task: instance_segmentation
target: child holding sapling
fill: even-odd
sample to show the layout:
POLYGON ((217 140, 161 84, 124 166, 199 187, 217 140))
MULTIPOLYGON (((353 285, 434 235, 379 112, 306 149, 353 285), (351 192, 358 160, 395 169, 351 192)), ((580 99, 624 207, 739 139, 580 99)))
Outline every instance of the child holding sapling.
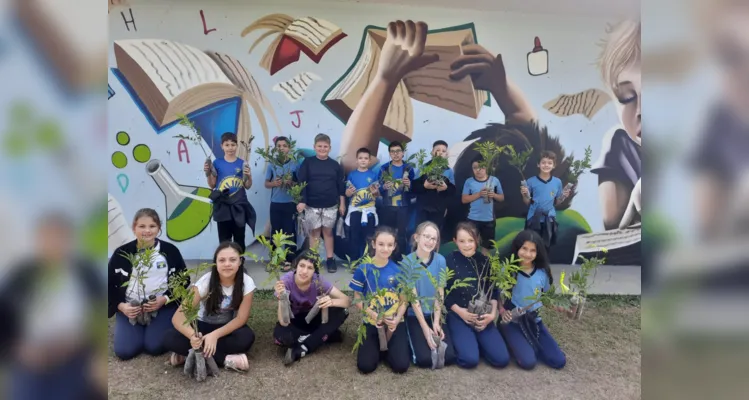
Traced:
POLYGON ((378 173, 369 169, 371 152, 366 148, 362 148, 357 151, 357 169, 349 173, 346 182, 346 195, 350 200, 345 222, 350 227, 349 248, 349 256, 354 259, 360 259, 364 254, 367 241, 372 235, 378 222, 378 218, 375 206, 375 200, 379 193, 378 173))
POLYGON ((245 250, 245 225, 249 225, 251 229, 255 230, 256 212, 249 202, 246 192, 252 185, 251 171, 248 163, 237 156, 238 148, 237 134, 226 132, 221 137, 221 145, 225 157, 216 159, 211 163, 206 159, 204 169, 209 187, 213 190, 210 197, 213 202, 213 218, 217 223, 219 242, 232 240, 240 246, 242 254, 245 250))
POLYGON ((481 241, 481 245, 486 249, 490 249, 492 241, 495 237, 496 221, 494 214, 494 202, 499 202, 504 201, 504 196, 500 182, 496 177, 488 175, 487 170, 487 162, 483 156, 477 154, 472 163, 473 177, 466 180, 463 187, 462 200, 463 204, 470 204, 470 210, 468 216, 468 221, 475 225, 478 230, 481 241))
POLYGON ((408 310, 406 322, 411 348, 413 352, 413 362, 418 366, 424 368, 433 368, 450 365, 455 362, 455 352, 450 335, 443 329, 442 310, 445 293, 445 287, 440 285, 440 278, 446 277, 447 271, 445 258, 437 252, 440 241, 440 234, 437 225, 432 222, 423 222, 417 226, 413 239, 415 251, 404 258, 404 264, 417 263, 422 267, 422 278, 415 283, 416 296, 424 300, 413 302, 408 310), (437 355, 437 360, 433 360, 433 355, 437 355))
POLYGON ((443 226, 448 206, 456 192, 454 172, 449 166, 447 157, 448 149, 446 141, 439 140, 433 143, 432 159, 419 170, 420 176, 412 183, 412 192, 416 197, 417 225, 427 221, 434 222, 441 231, 443 226))
POLYGON ((454 241, 459 249, 446 257, 447 267, 455 273, 447 283, 446 287, 453 287, 455 281, 469 281, 473 284, 463 287, 457 287, 446 296, 445 305, 449 311, 446 318, 446 324, 454 344, 456 356, 456 364, 464 368, 473 368, 478 365, 481 354, 490 365, 496 368, 503 368, 509 364, 509 354, 505 343, 494 322, 498 314, 499 291, 495 289, 490 279, 491 266, 488 258, 477 250, 480 242, 478 230, 471 222, 462 222, 457 225, 454 241))
POLYGON ((165 347, 174 353, 170 361, 175 366, 184 363, 191 350, 202 353, 202 357, 207 359, 212 357, 219 366, 238 371, 245 371, 249 369, 249 362, 246 354, 250 349, 255 339, 255 334, 247 325, 253 301, 253 294, 256 287, 253 279, 241 270, 242 259, 240 246, 233 242, 224 242, 219 245, 214 254, 212 266, 209 273, 202 276, 193 286, 193 305, 199 305, 197 320, 192 324, 183 312, 183 305, 179 308, 172 319, 173 328, 164 336, 165 347))
POLYGON ((408 370, 411 359, 407 328, 401 323, 408 305, 397 293, 399 266, 390 259, 396 248, 396 235, 392 228, 382 226, 377 228, 372 240, 374 256, 361 264, 355 272, 349 286, 354 292, 355 305, 362 311, 364 320, 360 329, 355 349, 358 349, 357 364, 359 371, 366 374, 374 371, 382 359, 386 359, 393 372, 404 373, 408 370))
POLYGON ((285 348, 283 363, 289 365, 313 352, 326 343, 342 341, 342 334, 339 329, 348 317, 348 309, 351 299, 318 273, 319 256, 308 250, 299 255, 294 262, 293 270, 285 274, 275 285, 275 294, 278 299, 284 292, 288 292, 290 301, 291 315, 290 321, 283 317, 283 305, 279 301, 278 320, 273 333, 275 343, 285 348), (323 320, 323 310, 327 310, 327 321, 323 320))
POLYGON ((557 227, 555 206, 562 203, 571 193, 571 188, 564 188, 560 179, 551 175, 556 163, 556 155, 548 150, 541 153, 539 165, 539 175, 526 179, 527 185, 520 188, 524 203, 529 206, 525 227, 539 233, 543 240, 548 254, 551 245, 555 244, 557 227))
POLYGON ((114 338, 114 354, 122 360, 132 359, 143 352, 153 355, 159 355, 165 352, 162 339, 165 333, 169 330, 172 317, 177 308, 175 304, 167 304, 171 295, 168 285, 168 279, 183 272, 186 268, 185 262, 178 248, 172 244, 156 238, 161 232, 162 224, 157 212, 149 207, 136 211, 132 227, 136 239, 123 245, 114 251, 108 265, 108 317, 116 316, 114 338))
MULTIPOLYGON (((293 153, 290 139, 282 136, 274 139, 275 149, 268 154, 258 150, 262 154, 273 160, 266 172, 265 188, 271 189, 270 219, 271 223, 271 233, 281 231, 291 235, 290 240, 296 243, 295 233, 296 229, 296 206, 289 191, 294 183, 296 172, 298 168, 298 163, 293 153)), ((294 252, 288 252, 287 263, 284 270, 288 271, 291 267, 291 262, 294 258, 294 252)))
POLYGON ((410 195, 411 184, 415 177, 414 167, 404 161, 405 152, 403 144, 393 140, 388 147, 391 160, 380 167, 379 175, 380 193, 382 197, 382 205, 379 211, 380 225, 388 226, 396 231, 398 248, 395 259, 400 260, 401 256, 400 249, 405 250, 407 245, 407 230, 410 219, 410 195))
POLYGON ((522 368, 528 370, 534 368, 538 360, 552 368, 559 369, 563 368, 566 363, 566 357, 546 327, 538 314, 542 303, 534 298, 539 297, 535 294, 540 291, 548 291, 552 284, 553 280, 548 258, 542 238, 536 232, 529 230, 524 230, 517 235, 511 245, 512 252, 520 261, 521 270, 517 275, 517 281, 512 290, 511 298, 506 300, 500 311, 502 319, 501 332, 517 363, 522 368))

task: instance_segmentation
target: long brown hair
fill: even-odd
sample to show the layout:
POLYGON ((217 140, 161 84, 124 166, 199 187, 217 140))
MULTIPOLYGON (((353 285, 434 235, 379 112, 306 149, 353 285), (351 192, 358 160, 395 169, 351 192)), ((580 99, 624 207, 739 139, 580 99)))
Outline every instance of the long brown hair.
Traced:
MULTIPOLYGON (((223 290, 221 286, 219 273, 217 267, 217 256, 220 251, 229 248, 234 249, 241 258, 242 251, 238 244, 230 241, 226 241, 219 244, 213 256, 213 266, 210 273, 209 290, 205 305, 207 314, 212 315, 218 314, 223 296, 223 290)), ((244 271, 241 265, 240 265, 235 275, 230 309, 234 310, 238 310, 243 299, 244 287, 244 271)))

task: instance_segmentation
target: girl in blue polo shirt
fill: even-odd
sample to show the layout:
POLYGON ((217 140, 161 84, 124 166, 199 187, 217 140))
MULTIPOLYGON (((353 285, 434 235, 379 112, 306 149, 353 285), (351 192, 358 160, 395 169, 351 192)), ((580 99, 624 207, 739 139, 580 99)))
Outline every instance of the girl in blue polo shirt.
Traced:
POLYGON ((524 230, 517 235, 511 245, 512 253, 521 260, 520 264, 522 268, 517 277, 517 282, 512 291, 512 297, 504 303, 501 312, 502 319, 501 332, 511 353, 520 367, 527 370, 533 369, 539 359, 551 368, 562 369, 566 363, 566 356, 560 349, 557 343, 551 335, 538 314, 541 303, 537 303, 532 306, 521 316, 513 320, 512 310, 517 307, 526 307, 536 302, 532 298, 535 294, 537 289, 544 291, 548 290, 553 280, 545 247, 542 239, 538 233, 530 230, 524 230))

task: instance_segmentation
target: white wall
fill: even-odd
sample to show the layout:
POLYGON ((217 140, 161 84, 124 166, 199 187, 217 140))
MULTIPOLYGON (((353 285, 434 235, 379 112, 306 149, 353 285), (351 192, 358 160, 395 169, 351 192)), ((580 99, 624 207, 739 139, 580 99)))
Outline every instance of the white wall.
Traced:
MULTIPOLYGON (((281 125, 281 132, 271 125, 270 136, 292 135, 301 147, 311 147, 314 135, 321 132, 333 137, 333 156, 337 155, 343 124, 319 103, 323 93, 347 70, 357 52, 364 26, 371 25, 385 26, 396 19, 424 20, 433 29, 474 22, 479 43, 492 52, 502 53, 508 75, 521 87, 552 135, 559 137, 567 152, 580 157, 588 144, 592 147, 594 159, 600 154, 602 137, 618 120, 614 105, 610 103, 590 120, 580 115, 560 118, 543 109, 541 105, 561 94, 572 94, 591 88, 604 88, 594 64, 600 50, 597 44, 604 35, 607 22, 601 19, 558 17, 551 15, 532 15, 366 5, 315 5, 308 2, 304 6, 230 5, 131 6, 137 29, 127 30, 119 11, 110 12, 110 41, 139 38, 160 38, 174 40, 200 49, 227 53, 239 59, 251 72, 271 101, 281 125), (268 38, 248 56, 248 49, 259 33, 242 38, 239 33, 253 21, 269 13, 284 13, 295 17, 312 16, 330 21, 341 27, 348 36, 331 48, 318 65, 302 54, 299 61, 271 76, 258 65, 261 56, 272 39, 268 38), (292 105, 282 94, 271 90, 274 84, 288 79, 300 72, 311 72, 323 78, 321 82, 314 82, 301 101, 292 105), (527 72, 526 55, 532 48, 534 36, 540 37, 542 44, 550 53, 549 74, 533 77, 527 72), (292 127, 293 110, 303 110, 301 128, 292 127), (218 29, 205 36, 199 12, 202 8, 208 27, 218 29)), ((205 187, 201 151, 197 146, 188 145, 191 163, 180 163, 177 156, 177 139, 172 138, 185 129, 178 126, 157 135, 115 77, 110 71, 109 83, 116 93, 109 101, 109 154, 119 150, 128 155, 128 165, 122 170, 109 164, 108 185, 110 193, 121 205, 128 223, 137 209, 144 207, 153 207, 166 219, 164 197, 145 171, 145 164, 133 161, 131 148, 136 144, 145 143, 151 148, 151 159, 160 159, 179 184, 205 187), (127 131, 132 141, 124 148, 114 140, 118 131, 127 131), (128 175, 129 185, 126 191, 121 190, 117 177, 120 173, 128 175)), ((438 137, 453 145, 489 122, 504 122, 504 116, 493 100, 492 106, 483 108, 476 120, 415 101, 415 130, 410 148, 428 148, 438 137)), ((582 214, 595 232, 603 229, 595 175, 587 174, 582 177, 572 208, 582 214)), ((178 244, 185 258, 210 258, 217 242, 216 226, 212 224, 200 234, 178 244)), ((253 170, 254 186, 249 192, 250 200, 258 212, 258 234, 268 221, 269 192, 262 187, 263 169, 260 163, 253 170)), ((252 128, 256 146, 263 145, 257 118, 252 118, 252 128)), ((116 67, 113 46, 109 47, 109 67, 116 67)))

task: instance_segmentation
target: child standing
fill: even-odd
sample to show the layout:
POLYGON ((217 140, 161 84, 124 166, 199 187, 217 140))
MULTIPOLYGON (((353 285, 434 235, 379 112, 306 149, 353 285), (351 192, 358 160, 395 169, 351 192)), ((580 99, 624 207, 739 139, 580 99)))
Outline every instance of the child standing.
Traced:
POLYGON ((410 218, 409 214, 410 198, 408 191, 411 187, 411 183, 415 176, 413 166, 405 164, 403 160, 404 154, 403 145, 399 142, 393 141, 388 146, 391 161, 382 166, 379 173, 380 192, 383 198, 380 219, 382 225, 390 227, 395 230, 397 237, 398 252, 394 258, 397 260, 401 260, 400 249, 407 249, 407 229, 410 218))
POLYGON ((502 320, 501 329, 506 342, 518 364, 521 368, 529 370, 534 368, 539 359, 551 368, 560 369, 566 365, 566 357, 550 334, 537 312, 541 306, 540 302, 530 306, 536 301, 528 298, 535 296, 536 290, 544 291, 548 290, 553 281, 547 255, 541 238, 535 231, 525 230, 517 235, 511 246, 512 252, 520 261, 521 270, 517 276, 517 282, 512 290, 512 298, 507 300, 501 310, 502 320), (531 306, 525 313, 513 321, 512 310, 517 307, 521 308, 531 306))
POLYGON ((504 201, 504 196, 500 182, 496 177, 488 175, 481 156, 477 156, 472 163, 473 177, 467 179, 463 186, 462 199, 463 204, 470 204, 470 210, 468 216, 468 221, 474 224, 478 230, 480 236, 482 248, 491 249, 491 242, 495 237, 496 221, 494 215, 494 201, 499 202, 504 201))
POLYGON ((308 183, 302 192, 302 201, 297 206, 297 211, 304 214, 304 224, 309 233, 309 247, 316 250, 321 232, 323 237, 327 259, 326 264, 328 272, 333 273, 337 271, 337 266, 335 261, 333 229, 337 219, 337 212, 342 217, 345 213, 345 187, 343 170, 339 163, 329 157, 331 138, 324 134, 318 134, 314 139, 315 156, 306 158, 299 168, 298 175, 299 181, 308 183))
MULTIPOLYGON (((443 171, 443 181, 436 183, 431 181, 423 174, 413 182, 412 193, 416 195, 417 225, 427 221, 435 223, 441 231, 443 226, 448 206, 456 192, 454 173, 449 167, 443 171)), ((432 158, 426 165, 430 165, 439 157, 446 159, 448 150, 447 143, 441 140, 439 140, 433 143, 432 158)))
POLYGON ((491 285, 488 275, 490 267, 487 257, 477 251, 479 239, 478 231, 472 223, 466 222, 460 222, 457 227, 454 240, 458 249, 446 257, 447 267, 455 272, 454 276, 447 283, 447 287, 452 287, 454 280, 464 280, 468 278, 474 278, 469 287, 461 287, 453 289, 446 298, 445 305, 449 310, 446 320, 447 326, 452 337, 456 355, 456 363, 463 368, 475 368, 478 364, 482 354, 489 364, 496 368, 505 368, 509 363, 509 354, 505 343, 494 322, 498 314, 499 290, 491 290, 490 296, 491 312, 480 316, 468 311, 469 303, 476 295, 480 286, 483 291, 488 291, 491 285))
POLYGON ((351 199, 345 221, 350 228, 350 238, 349 242, 351 259, 356 260, 362 258, 367 242, 374 232, 375 227, 378 223, 378 218, 375 206, 375 198, 379 193, 377 173, 369 168, 371 153, 367 148, 362 148, 357 151, 357 169, 349 173, 346 185, 346 196, 351 199))
MULTIPOLYGON (((273 165, 272 167, 267 169, 266 175, 265 188, 271 189, 270 222, 271 220, 271 235, 277 231, 281 231, 292 236, 289 240, 296 243, 296 225, 295 221, 296 207, 291 196, 287 190, 293 182, 298 166, 296 159, 289 157, 290 145, 288 138, 282 136, 275 139, 275 146, 281 157, 286 157, 282 166, 273 165)), ((294 252, 288 252, 287 261, 284 271, 288 271, 294 258, 294 252)))
POLYGON ((408 315, 406 321, 414 361, 417 366, 424 368, 434 368, 432 356, 433 351, 440 351, 440 343, 434 341, 433 337, 437 335, 447 346, 443 352, 445 366, 453 364, 455 360, 455 352, 450 335, 443 329, 442 312, 441 306, 444 302, 445 287, 435 287, 432 279, 439 283, 441 275, 445 273, 447 268, 445 258, 437 252, 440 241, 440 234, 436 223, 426 221, 417 226, 413 239, 415 251, 404 258, 404 262, 408 265, 419 262, 424 269, 422 276, 415 284, 416 295, 427 300, 414 302, 408 310, 408 315))
POLYGON ((223 242, 218 246, 213 259, 213 266, 210 272, 202 276, 193 286, 195 304, 200 304, 198 314, 197 333, 189 324, 185 324, 185 316, 180 307, 174 315, 172 321, 173 326, 164 337, 165 346, 174 353, 171 358, 171 364, 175 366, 183 363, 190 349, 201 349, 206 357, 213 357, 218 366, 240 371, 249 370, 249 362, 246 355, 255 341, 255 334, 247 324, 250 315, 255 287, 254 281, 240 269, 242 259, 239 246, 232 242, 223 242))
POLYGON ((364 312, 366 331, 366 337, 358 349, 357 364, 359 371, 366 374, 374 371, 382 359, 386 359, 393 372, 404 373, 408 370, 411 358, 409 345, 407 328, 401 323, 408 304, 400 298, 396 292, 397 283, 396 277, 399 272, 399 266, 390 259, 396 247, 395 233, 390 227, 380 226, 376 231, 373 237, 372 244, 374 255, 372 264, 363 264, 355 272, 349 286, 354 292, 357 307, 364 312), (385 295, 375 300, 387 307, 383 317, 378 316, 376 312, 367 307, 365 311, 362 302, 368 293, 376 292, 382 289, 386 290, 385 295), (385 327, 388 340, 386 352, 380 352, 378 327, 385 327))
POLYGON ((116 315, 114 339, 114 353, 120 359, 127 360, 135 357, 144 351, 151 355, 159 355, 165 352, 162 339, 171 326, 170 322, 177 307, 167 303, 171 294, 167 284, 169 278, 180 273, 187 268, 179 249, 171 243, 156 239, 161 230, 161 222, 156 210, 145 208, 135 213, 132 228, 137 239, 123 245, 114 251, 109 261, 109 288, 108 292, 109 302, 109 317, 116 315), (156 250, 149 261, 150 266, 142 265, 134 271, 133 266, 125 256, 137 254, 147 248, 156 250), (159 311, 148 325, 130 324, 129 319, 136 318, 140 313, 149 312, 159 311), (130 301, 135 300, 139 302, 144 298, 150 298, 152 294, 155 298, 142 306, 131 306, 130 301), (140 274, 145 288, 139 288, 140 274))
POLYGON ((237 156, 238 143, 236 134, 228 132, 221 135, 221 145, 225 157, 215 159, 212 164, 207 160, 204 165, 204 169, 209 187, 213 190, 210 197, 213 202, 213 218, 217 223, 219 242, 233 241, 239 245, 243 254, 245 250, 245 225, 249 225, 254 232, 256 217, 254 209, 249 202, 246 191, 252 187, 252 179, 249 164, 237 156))
POLYGON ((543 151, 540 157, 538 175, 527 179, 527 186, 521 186, 521 192, 525 204, 529 206, 526 223, 526 229, 530 229, 538 233, 544 241, 544 245, 548 253, 550 246, 555 243, 557 227, 555 206, 561 203, 570 193, 570 189, 564 190, 560 179, 551 175, 551 171, 555 168, 556 156, 553 152, 543 151))

